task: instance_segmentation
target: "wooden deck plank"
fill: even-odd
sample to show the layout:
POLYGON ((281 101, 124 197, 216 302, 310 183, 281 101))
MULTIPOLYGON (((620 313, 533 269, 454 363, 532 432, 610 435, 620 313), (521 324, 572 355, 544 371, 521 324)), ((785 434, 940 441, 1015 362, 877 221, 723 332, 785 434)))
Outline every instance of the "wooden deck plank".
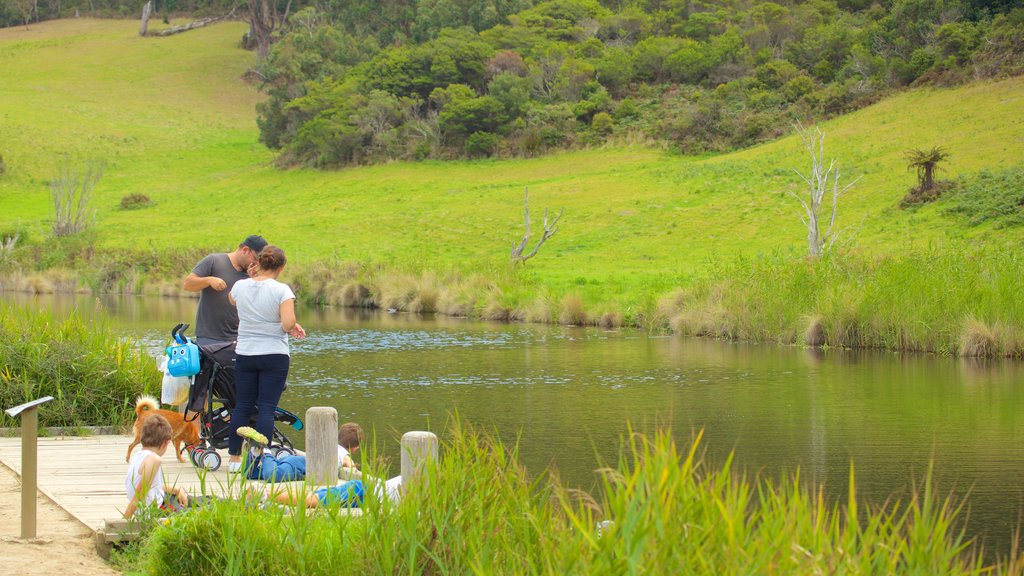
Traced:
MULTIPOLYGON (((124 477, 128 468, 124 460, 127 447, 133 438, 126 436, 63 437, 38 438, 38 484, 41 491, 82 523, 93 529, 103 528, 104 520, 119 517, 128 500, 124 492, 124 477)), ((171 450, 163 457, 162 466, 166 484, 182 486, 191 493, 198 494, 203 483, 194 467, 189 462, 179 463, 171 450)), ((205 485, 208 493, 223 495, 229 487, 238 487, 238 477, 230 479, 226 469, 227 451, 219 451, 225 464, 216 472, 207 474, 205 485)), ((0 462, 21 475, 21 438, 0 438, 0 462)))

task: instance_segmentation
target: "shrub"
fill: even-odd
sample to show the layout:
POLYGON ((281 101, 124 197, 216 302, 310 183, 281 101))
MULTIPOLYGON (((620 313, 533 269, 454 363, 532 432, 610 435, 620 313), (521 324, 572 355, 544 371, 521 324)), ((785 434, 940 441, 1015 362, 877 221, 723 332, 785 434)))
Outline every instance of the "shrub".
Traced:
POLYGON ((466 141, 464 149, 467 155, 471 157, 484 157, 492 155, 499 141, 499 137, 495 134, 484 132, 474 132, 466 141))
POLYGON ((123 210, 132 210, 144 208, 153 204, 149 197, 145 194, 133 193, 133 194, 122 196, 120 203, 120 208, 123 210))
POLYGON ((605 112, 600 112, 595 114, 591 122, 591 126, 595 132, 601 135, 607 135, 611 133, 613 129, 614 121, 611 116, 611 115, 605 112))
POLYGON ((1013 226, 1024 223, 1024 168, 1016 167, 998 171, 983 171, 972 177, 960 179, 955 193, 951 196, 949 205, 946 209, 947 213, 963 215, 968 218, 968 224, 972 226, 988 221, 993 221, 997 227, 1013 226))

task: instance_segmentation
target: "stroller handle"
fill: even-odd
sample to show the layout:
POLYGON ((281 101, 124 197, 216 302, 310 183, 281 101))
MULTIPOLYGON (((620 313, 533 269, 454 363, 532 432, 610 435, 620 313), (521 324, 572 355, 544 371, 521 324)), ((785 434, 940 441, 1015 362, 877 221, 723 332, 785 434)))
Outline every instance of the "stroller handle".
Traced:
POLYGON ((179 344, 183 344, 187 341, 185 335, 184 337, 184 332, 186 332, 190 325, 186 323, 180 323, 171 331, 172 338, 175 342, 179 344))

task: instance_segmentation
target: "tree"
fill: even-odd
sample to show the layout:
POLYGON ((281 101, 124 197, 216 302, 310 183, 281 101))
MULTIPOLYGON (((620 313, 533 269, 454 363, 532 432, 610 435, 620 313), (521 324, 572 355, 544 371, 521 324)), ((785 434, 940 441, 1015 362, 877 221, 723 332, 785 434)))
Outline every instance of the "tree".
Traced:
POLYGON ((525 231, 521 242, 511 250, 510 258, 513 266, 520 264, 525 264, 525 262, 537 254, 541 246, 556 233, 558 229, 557 225, 563 214, 563 209, 549 222, 548 212, 545 208, 545 215, 543 225, 543 232, 541 238, 530 252, 524 255, 523 252, 528 247, 531 235, 530 224, 529 203, 528 188, 525 189, 525 210, 524 214, 525 222, 525 231))
POLYGON ((835 228, 839 199, 855 184, 856 180, 840 188, 840 171, 835 159, 830 159, 826 167, 824 156, 824 145, 825 135, 817 126, 806 129, 798 123, 795 128, 810 156, 811 162, 811 172, 806 175, 794 169, 808 187, 808 195, 806 200, 800 195, 792 191, 788 193, 799 201, 805 213, 800 217, 808 232, 808 247, 810 256, 816 258, 821 256, 833 246, 843 231, 835 228), (828 225, 824 233, 821 232, 819 219, 825 203, 825 196, 831 192, 828 225))
POLYGON ((263 61, 268 55, 274 32, 281 27, 288 18, 292 4, 292 0, 286 0, 285 5, 281 8, 277 0, 247 0, 250 19, 250 31, 256 42, 258 60, 263 61))
POLYGON ((36 0, 10 0, 14 12, 27 28, 36 10, 36 0))
POLYGON ((930 150, 926 151, 917 149, 911 150, 906 153, 906 157, 908 162, 908 170, 916 170, 918 182, 918 191, 922 193, 928 192, 934 189, 935 185, 935 180, 934 176, 938 168, 938 164, 949 158, 949 153, 941 147, 934 147, 930 150))

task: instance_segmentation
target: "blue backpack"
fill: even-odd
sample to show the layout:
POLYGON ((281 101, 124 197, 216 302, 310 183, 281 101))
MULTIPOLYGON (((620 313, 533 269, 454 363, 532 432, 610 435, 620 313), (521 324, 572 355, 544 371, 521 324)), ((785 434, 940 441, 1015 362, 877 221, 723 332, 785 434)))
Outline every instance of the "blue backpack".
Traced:
POLYGON ((171 376, 182 377, 190 377, 200 372, 200 355, 198 346, 182 334, 190 326, 186 324, 180 324, 172 330, 172 339, 176 343, 164 349, 168 357, 167 370, 171 376))

